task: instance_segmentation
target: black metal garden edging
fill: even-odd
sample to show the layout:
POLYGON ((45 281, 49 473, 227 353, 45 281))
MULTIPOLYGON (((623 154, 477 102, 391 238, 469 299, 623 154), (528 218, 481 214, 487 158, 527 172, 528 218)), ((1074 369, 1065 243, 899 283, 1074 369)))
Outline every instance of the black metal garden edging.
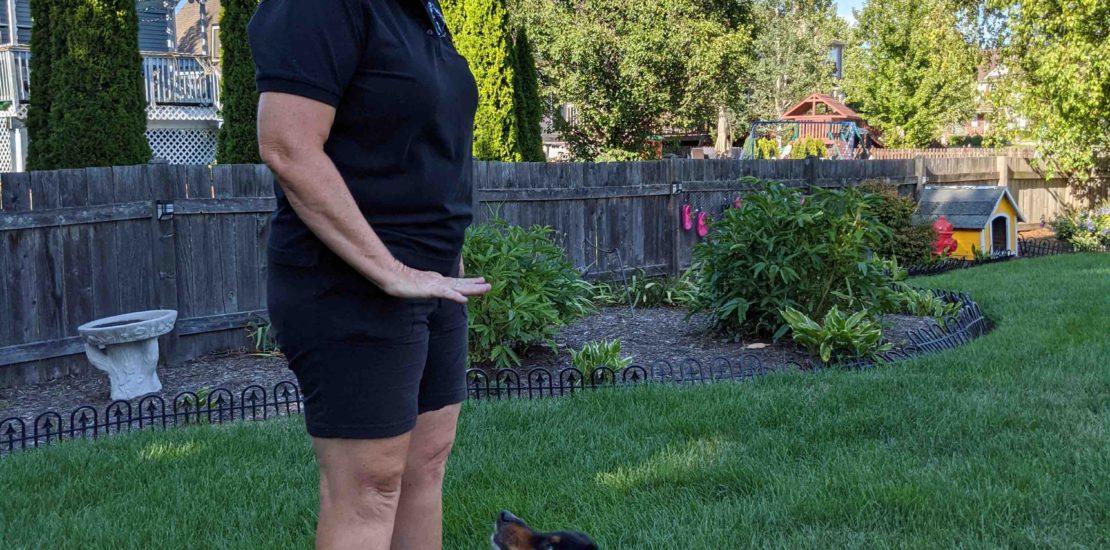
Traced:
MULTIPOLYGON (((868 368, 877 364, 898 362, 917 355, 958 347, 988 330, 988 322, 975 302, 967 294, 933 290, 942 300, 961 305, 958 315, 946 320, 942 327, 912 333, 908 347, 881 355, 878 361, 859 361, 842 365, 796 364, 768 367, 755 355, 742 355, 733 360, 722 356, 707 363, 690 358, 676 364, 660 360, 649 367, 633 365, 619 371, 604 367, 596 369, 587 375, 575 368, 553 371, 537 367, 524 373, 511 369, 501 369, 491 373, 478 368, 467 371, 468 395, 472 400, 533 399, 560 396, 601 388, 625 387, 649 383, 672 384, 700 384, 724 381, 740 382, 783 368, 818 370, 833 368, 868 368)), ((222 388, 204 392, 182 392, 169 401, 157 395, 143 397, 134 402, 116 401, 101 410, 89 405, 78 407, 66 416, 50 410, 29 421, 17 416, 0 421, 0 456, 73 439, 90 439, 126 432, 201 424, 224 423, 242 420, 259 420, 301 412, 302 398, 295 382, 285 381, 276 384, 270 392, 258 385, 249 386, 236 394, 222 388)))
MULTIPOLYGON (((1054 238, 1043 238, 1041 239, 1018 239, 1021 258, 1031 258, 1075 253, 1094 252, 1110 252, 1110 246, 1086 246, 1060 241, 1054 238)), ((1011 251, 993 254, 990 257, 972 260, 950 259, 910 266, 907 270, 909 276, 922 276, 935 275, 951 271, 1020 258, 1011 251)))

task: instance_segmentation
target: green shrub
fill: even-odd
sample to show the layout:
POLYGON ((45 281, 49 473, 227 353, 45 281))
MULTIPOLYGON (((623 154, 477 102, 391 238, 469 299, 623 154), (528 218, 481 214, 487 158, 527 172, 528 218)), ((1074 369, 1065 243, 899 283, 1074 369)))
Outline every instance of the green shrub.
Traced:
POLYGON ((621 357, 622 343, 619 339, 611 341, 597 341, 588 343, 579 351, 572 350, 571 354, 573 366, 581 371, 587 379, 592 379, 595 370, 601 367, 607 367, 615 371, 623 370, 633 362, 633 357, 621 357))
POLYGON ((633 305, 637 307, 686 307, 694 301, 697 291, 695 280, 689 270, 677 278, 667 277, 648 277, 642 269, 636 269, 627 278, 627 284, 621 280, 595 283, 593 287, 592 300, 596 306, 615 306, 625 304, 633 305))
POLYGON ((929 290, 919 290, 905 286, 897 291, 895 299, 898 303, 900 312, 911 315, 932 317, 943 323, 946 319, 958 315, 960 308, 959 304, 944 301, 933 292, 929 290))
POLYGON ((781 311, 792 307, 813 318, 822 316, 835 305, 849 310, 884 310, 894 298, 890 285, 898 271, 895 263, 876 260, 868 252, 890 236, 890 230, 875 220, 870 211, 871 198, 854 189, 835 191, 816 189, 806 198, 800 190, 769 182, 763 192, 748 195, 741 208, 728 209, 721 220, 712 222, 709 236, 693 248, 693 258, 698 274, 698 294, 690 310, 710 313, 717 331, 735 336, 745 334, 782 336, 789 328, 782 319, 781 311))
POLYGON ((914 224, 912 220, 917 205, 912 199, 900 196, 895 186, 876 181, 867 181, 861 187, 862 191, 874 196, 875 200, 872 204, 872 210, 878 221, 890 229, 892 235, 891 239, 878 243, 873 252, 884 258, 896 258, 902 263, 908 265, 928 263, 931 259, 932 247, 936 240, 936 234, 930 224, 914 224))
POLYGON ((1086 211, 1081 211, 1069 208, 1054 221, 1052 225, 1058 239, 1066 241, 1083 248, 1098 248, 1110 246, 1110 202, 1086 211))
MULTIPOLYGON (((36 73, 36 79, 47 78, 50 92, 46 120, 49 138, 46 143, 35 147, 33 166, 37 169, 77 168, 145 164, 152 158, 147 136, 145 88, 141 56, 138 47, 138 20, 135 1, 131 0, 60 0, 51 4, 52 8, 47 14, 51 39, 42 41, 53 45, 47 75, 36 73)), ((44 123, 40 113, 33 125, 41 136, 44 123)))
POLYGON ((767 159, 769 160, 778 159, 779 153, 778 143, 772 138, 759 138, 756 142, 757 159, 767 159))
POLYGON ((261 162, 257 139, 257 121, 258 95, 255 82, 255 68, 250 48, 247 32, 248 23, 258 5, 258 0, 223 0, 220 21, 222 88, 221 94, 223 123, 220 128, 217 141, 217 161, 223 164, 256 164, 261 162))
POLYGON ((811 353, 820 357, 822 363, 829 363, 831 359, 873 358, 878 354, 892 349, 891 344, 882 342, 882 329, 880 324, 871 318, 871 314, 866 310, 861 310, 846 317, 835 305, 825 313, 823 322, 819 324, 800 311, 788 307, 781 312, 792 333, 793 340, 804 347, 811 353))
POLYGON ((547 227, 537 226, 526 228, 511 225, 500 219, 468 228, 463 253, 468 273, 486 278, 493 287, 488 294, 470 302, 470 335, 469 358, 472 363, 492 362, 500 368, 520 364, 518 352, 532 345, 543 343, 555 349, 554 335, 569 322, 592 311, 589 295, 590 288, 568 259, 563 249, 552 240, 553 230, 547 227))
POLYGON ((822 158, 826 158, 827 154, 827 149, 823 140, 819 138, 801 138, 793 142, 790 155, 790 159, 803 159, 811 157, 822 158))

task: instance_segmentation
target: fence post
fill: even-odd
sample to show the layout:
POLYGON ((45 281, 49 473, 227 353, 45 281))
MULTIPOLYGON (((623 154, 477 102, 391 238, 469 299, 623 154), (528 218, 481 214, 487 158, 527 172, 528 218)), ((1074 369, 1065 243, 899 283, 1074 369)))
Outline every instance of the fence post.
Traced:
POLYGON ((996 163, 998 174, 998 186, 1008 188, 1011 178, 1011 172, 1009 166, 1009 159, 1005 156, 999 155, 1001 156, 996 157, 996 163))
POLYGON ((681 259, 682 233, 680 229, 681 223, 680 217, 679 194, 681 183, 677 181, 676 159, 665 161, 664 170, 664 177, 662 181, 671 183, 671 191, 667 201, 669 213, 666 217, 666 225, 671 241, 671 254, 669 260, 669 271, 674 278, 681 275, 681 259))
MULTIPOLYGON (((170 166, 166 164, 151 164, 149 168, 153 202, 151 220, 153 265, 155 278, 153 282, 156 305, 159 309, 167 309, 178 310, 178 293, 176 251, 173 215, 173 206, 176 186, 173 180, 170 166)), ((176 362, 178 347, 178 331, 175 329, 161 338, 160 359, 167 364, 176 362)))
POLYGON ((920 200, 927 182, 928 176, 925 164, 925 159, 921 156, 915 157, 915 167, 914 172, 916 180, 915 194, 914 196, 915 200, 920 200))

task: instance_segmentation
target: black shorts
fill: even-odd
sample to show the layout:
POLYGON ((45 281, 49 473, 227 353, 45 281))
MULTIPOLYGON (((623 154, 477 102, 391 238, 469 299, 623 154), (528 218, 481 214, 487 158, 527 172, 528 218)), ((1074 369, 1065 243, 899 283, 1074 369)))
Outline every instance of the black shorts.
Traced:
POLYGON ((400 299, 385 294, 332 253, 325 251, 318 259, 290 258, 271 252, 269 261, 268 290, 269 312, 276 339, 301 387, 307 431, 314 437, 371 439, 391 437, 411 431, 419 414, 459 403, 466 398, 467 315, 466 306, 444 299, 400 299))

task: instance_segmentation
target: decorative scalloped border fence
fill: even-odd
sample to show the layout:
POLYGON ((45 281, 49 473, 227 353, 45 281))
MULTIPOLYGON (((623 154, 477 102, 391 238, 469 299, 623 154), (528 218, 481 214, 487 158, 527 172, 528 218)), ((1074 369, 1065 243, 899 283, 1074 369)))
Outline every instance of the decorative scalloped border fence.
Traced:
MULTIPOLYGON (((881 355, 877 361, 859 361, 848 364, 826 365, 815 363, 766 366, 754 355, 742 355, 736 358, 719 357, 709 362, 687 359, 677 364, 662 360, 649 366, 633 365, 619 371, 603 367, 586 374, 573 367, 556 371, 538 368, 525 372, 509 369, 491 371, 470 368, 467 372, 468 396, 475 400, 534 399, 560 396, 601 388, 626 387, 648 383, 669 384, 701 384, 726 381, 742 382, 771 372, 794 368, 812 371, 834 368, 868 368, 878 364, 899 362, 920 354, 950 349, 966 343, 987 331, 990 324, 978 306, 967 294, 935 290, 941 299, 961 305, 959 314, 945 320, 942 327, 921 330, 910 335, 910 346, 881 355)), ((242 420, 260 420, 302 412, 302 397, 295 382, 285 381, 275 385, 271 392, 258 385, 248 386, 237 394, 222 388, 204 392, 183 392, 168 400, 156 395, 146 396, 134 402, 116 401, 101 410, 89 405, 78 407, 66 416, 52 410, 41 414, 29 422, 17 416, 0 421, 0 456, 75 439, 93 439, 125 432, 201 424, 224 423, 242 420)))

